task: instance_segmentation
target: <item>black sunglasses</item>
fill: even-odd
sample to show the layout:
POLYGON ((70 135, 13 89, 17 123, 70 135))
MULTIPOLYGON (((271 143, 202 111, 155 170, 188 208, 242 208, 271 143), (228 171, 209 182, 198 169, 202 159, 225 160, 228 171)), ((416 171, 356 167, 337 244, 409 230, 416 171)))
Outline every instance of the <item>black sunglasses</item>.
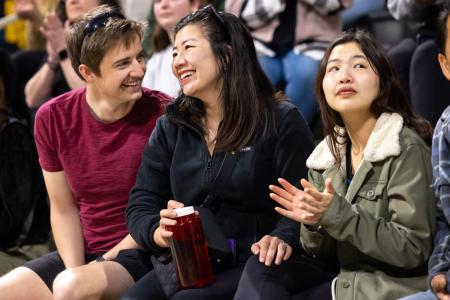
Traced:
POLYGON ((105 27, 108 22, 111 18, 121 19, 125 19, 125 18, 121 13, 117 12, 107 12, 98 15, 91 19, 85 27, 84 32, 84 37, 88 37, 90 36, 100 28, 105 27))

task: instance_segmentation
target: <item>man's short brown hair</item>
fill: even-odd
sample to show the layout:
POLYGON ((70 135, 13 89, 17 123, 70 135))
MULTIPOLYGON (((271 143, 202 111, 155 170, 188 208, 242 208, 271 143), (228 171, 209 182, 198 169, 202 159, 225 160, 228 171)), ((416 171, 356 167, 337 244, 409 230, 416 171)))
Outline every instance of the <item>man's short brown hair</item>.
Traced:
POLYGON ((78 69, 81 63, 89 67, 93 73, 100 76, 100 64, 107 51, 118 45, 124 44, 128 48, 137 36, 140 40, 142 38, 144 27, 142 23, 127 19, 122 17, 120 11, 116 8, 105 5, 102 5, 90 11, 72 26, 66 37, 68 50, 72 66, 80 78, 84 80, 78 69), (99 26, 94 29, 92 27, 99 17, 107 23, 97 24, 99 26), (88 26, 92 30, 86 30, 88 26))

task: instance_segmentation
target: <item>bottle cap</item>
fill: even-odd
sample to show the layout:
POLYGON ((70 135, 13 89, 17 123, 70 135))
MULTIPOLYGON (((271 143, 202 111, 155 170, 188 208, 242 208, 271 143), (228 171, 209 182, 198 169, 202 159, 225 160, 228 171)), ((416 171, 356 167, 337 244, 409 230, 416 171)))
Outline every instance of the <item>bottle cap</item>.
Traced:
POLYGON ((175 209, 175 211, 177 215, 177 217, 180 217, 192 214, 194 213, 194 208, 193 206, 189 206, 187 207, 179 208, 175 209))

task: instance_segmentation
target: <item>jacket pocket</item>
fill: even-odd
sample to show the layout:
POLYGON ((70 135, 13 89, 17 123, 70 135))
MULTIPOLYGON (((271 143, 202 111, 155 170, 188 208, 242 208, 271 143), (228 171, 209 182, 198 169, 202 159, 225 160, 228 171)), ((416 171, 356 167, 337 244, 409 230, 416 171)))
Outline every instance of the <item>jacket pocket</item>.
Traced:
POLYGON ((361 187, 356 196, 357 198, 356 203, 363 209, 367 211, 376 217, 386 218, 389 216, 388 207, 388 199, 385 199, 383 191, 384 191, 386 183, 385 181, 369 181, 361 187))

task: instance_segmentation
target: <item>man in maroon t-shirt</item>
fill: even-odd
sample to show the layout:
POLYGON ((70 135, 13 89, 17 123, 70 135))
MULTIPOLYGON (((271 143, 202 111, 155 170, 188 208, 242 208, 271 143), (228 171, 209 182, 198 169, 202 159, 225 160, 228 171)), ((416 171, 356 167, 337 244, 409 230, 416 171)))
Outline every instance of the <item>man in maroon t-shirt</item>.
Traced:
POLYGON ((125 222, 125 210, 128 200, 128 193, 134 182, 144 146, 169 97, 162 93, 143 89, 141 85, 145 70, 144 54, 141 46, 142 24, 128 20, 111 8, 103 6, 92 11, 72 27, 67 37, 67 43, 72 64, 77 73, 86 83, 86 88, 75 90, 60 96, 44 104, 36 115, 35 136, 40 161, 51 205, 51 221, 53 234, 58 251, 32 261, 12 271, 0 279, 1 299, 68 299, 117 298, 131 285, 152 268, 149 260, 135 258, 145 255, 128 233, 125 222))

